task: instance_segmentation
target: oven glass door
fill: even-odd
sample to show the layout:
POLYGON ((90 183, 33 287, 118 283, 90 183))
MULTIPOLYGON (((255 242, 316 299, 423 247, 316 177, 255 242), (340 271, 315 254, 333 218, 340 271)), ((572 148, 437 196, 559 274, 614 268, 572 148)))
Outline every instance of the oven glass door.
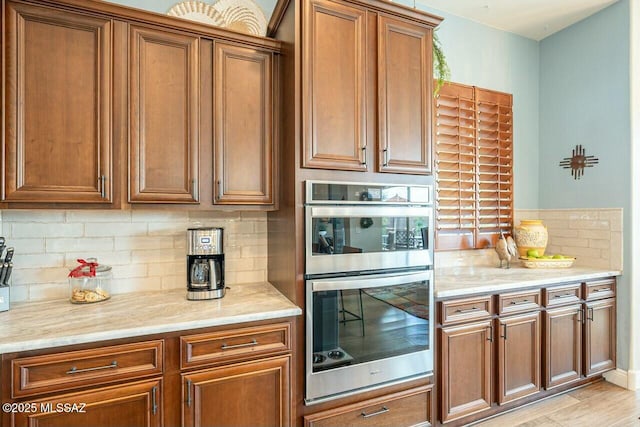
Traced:
POLYGON ((432 260, 431 249, 431 236, 433 220, 433 208, 424 206, 306 206, 306 274, 335 273, 351 271, 362 271, 392 268, 403 268, 430 265, 432 260))
POLYGON ((433 326, 430 321, 433 317, 432 271, 421 271, 416 273, 371 275, 363 277, 307 280, 307 399, 311 400, 369 386, 427 373, 433 369, 433 326))

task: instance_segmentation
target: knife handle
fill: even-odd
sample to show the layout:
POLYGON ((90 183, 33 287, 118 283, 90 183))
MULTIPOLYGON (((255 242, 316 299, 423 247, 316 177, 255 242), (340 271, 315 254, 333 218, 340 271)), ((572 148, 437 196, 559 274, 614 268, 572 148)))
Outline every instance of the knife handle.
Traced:
POLYGON ((8 268, 7 268, 4 279, 2 282, 3 285, 7 285, 12 272, 13 264, 12 262, 9 262, 8 268))
POLYGON ((7 262, 3 262, 0 271, 0 284, 2 284, 4 283, 4 279, 6 275, 7 270, 9 265, 7 262))
POLYGON ((13 247, 9 247, 7 250, 6 256, 4 260, 5 263, 7 263, 11 261, 13 257, 14 253, 14 249, 13 247))

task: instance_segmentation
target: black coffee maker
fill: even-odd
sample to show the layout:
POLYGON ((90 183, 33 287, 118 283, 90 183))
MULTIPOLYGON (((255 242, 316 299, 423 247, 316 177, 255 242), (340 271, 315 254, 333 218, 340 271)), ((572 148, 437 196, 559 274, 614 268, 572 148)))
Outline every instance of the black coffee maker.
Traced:
POLYGON ((225 295, 224 274, 223 229, 210 227, 211 228, 188 228, 187 280, 187 300, 201 300, 221 298, 225 295))

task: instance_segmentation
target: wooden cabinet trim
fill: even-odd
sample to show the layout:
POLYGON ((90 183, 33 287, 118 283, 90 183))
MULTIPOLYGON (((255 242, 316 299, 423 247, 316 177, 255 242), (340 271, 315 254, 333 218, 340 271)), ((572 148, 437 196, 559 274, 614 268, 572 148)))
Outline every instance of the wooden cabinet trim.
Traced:
MULTIPOLYGON (((378 172, 417 174, 431 174, 431 142, 432 56, 432 30, 428 27, 383 14, 378 14, 378 118, 379 132, 378 137, 377 164, 378 172), (410 57, 402 61, 389 60, 390 55, 397 50, 392 48, 391 33, 414 39, 419 41, 419 53, 411 52, 419 58, 417 62, 421 68, 417 79, 410 78, 402 73, 394 72, 388 68, 407 61, 410 57), (406 92, 419 99, 420 105, 417 113, 411 109, 402 109, 390 104, 393 99, 390 92, 390 85, 393 78, 400 79, 406 84, 419 84, 419 89, 406 87, 406 92), (415 132, 414 136, 400 142, 397 130, 408 131, 410 126, 398 124, 401 129, 393 129, 392 113, 407 120, 403 115, 417 114, 417 129, 410 129, 415 132), (419 157, 396 155, 397 143, 412 145, 419 141, 419 157)), ((404 97, 400 100, 403 105, 409 101, 404 97)), ((413 120, 408 120, 412 125, 416 125, 413 120)))
POLYGON ((493 298, 489 296, 481 297, 467 298, 452 300, 448 300, 440 302, 441 308, 441 318, 440 320, 442 325, 450 325, 458 323, 486 319, 490 318, 493 314, 494 310, 493 305, 493 298))
POLYGON ((509 293, 503 293, 498 296, 498 314, 500 315, 520 313, 538 309, 541 307, 541 292, 539 289, 534 291, 524 291, 509 293))
POLYGON ((433 385, 427 385, 411 389, 327 410, 304 416, 304 427, 326 427, 340 425, 347 425, 355 427, 364 426, 379 427, 391 425, 399 427, 418 425, 432 425, 431 406, 433 385), (401 415, 394 415, 397 410, 403 411, 401 415), (379 415, 371 416, 376 411, 379 415), (390 415, 394 420, 388 419, 390 415))
POLYGON ((549 287, 542 290, 543 300, 543 305, 546 307, 553 307, 571 304, 574 304, 581 301, 581 283, 575 283, 567 285, 549 287))
POLYGON ((129 203, 151 203, 155 202, 170 203, 199 203, 199 176, 198 172, 199 158, 199 42, 198 36, 170 31, 166 31, 139 25, 130 25, 130 79, 129 90, 130 94, 129 203), (183 94, 185 120, 182 141, 156 141, 151 139, 145 126, 146 112, 147 83, 144 74, 144 69, 153 65, 146 63, 144 55, 150 43, 158 46, 175 48, 184 51, 185 66, 184 73, 185 92, 183 94), (155 186, 147 180, 147 154, 158 151, 165 144, 184 144, 184 174, 179 185, 173 187, 155 186), (151 150, 146 146, 154 144, 158 146, 151 150))
MULTIPOLYGON (((304 4, 304 32, 302 83, 302 128, 303 142, 302 167, 362 171, 367 171, 366 156, 367 146, 366 123, 366 45, 367 36, 366 10, 346 3, 340 3, 327 0, 313 0, 304 4), (351 46, 341 46, 340 50, 349 48, 353 49, 352 70, 344 71, 352 73, 350 81, 345 78, 342 83, 352 85, 353 92, 353 110, 349 112, 335 110, 336 106, 330 103, 347 96, 344 91, 330 94, 318 89, 318 78, 333 79, 338 78, 330 71, 332 64, 321 62, 317 55, 320 50, 319 37, 327 34, 319 27, 318 18, 323 15, 350 23, 351 27, 343 30, 348 30, 353 43, 351 46), (339 115, 346 114, 351 119, 340 124, 353 124, 353 133, 349 139, 318 135, 319 115, 322 110, 337 120, 339 115), (331 153, 337 144, 351 147, 346 154, 331 153), (327 98, 321 100, 320 95, 327 98)), ((326 56, 328 49, 336 49, 335 45, 323 46, 326 56)), ((336 125, 331 132, 347 131, 336 125)))
POLYGON ((617 329, 616 320, 616 298, 610 298, 601 300, 585 303, 584 324, 584 372, 587 378, 616 368, 616 333, 617 329), (598 348, 594 348, 594 341, 600 344, 604 343, 607 348, 600 350, 602 354, 598 355, 595 354, 598 348), (607 313, 605 318, 601 318, 597 317, 601 311, 607 313), (599 323, 606 321, 604 325, 599 323))
POLYGON ((498 355, 498 404, 503 404, 540 392, 541 380, 541 312, 536 312, 505 317, 497 319, 498 355), (517 378, 521 383, 517 385, 509 385, 512 375, 511 369, 524 368, 518 359, 521 355, 525 360, 530 359, 528 368, 524 366, 527 378, 517 378), (530 327, 529 336, 516 336, 529 342, 519 342, 510 340, 510 330, 516 327, 528 326, 530 327), (530 354, 526 355, 527 345, 530 346, 530 354))
POLYGON ((121 416, 120 425, 130 425, 131 421, 125 418, 127 414, 119 414, 116 408, 118 404, 124 404, 138 402, 143 408, 144 425, 148 427, 159 427, 163 425, 163 380, 159 378, 139 382, 129 383, 63 395, 59 395, 28 402, 35 405, 39 409, 34 412, 19 412, 12 414, 11 427, 37 427, 41 425, 47 425, 47 420, 56 417, 59 424, 55 425, 79 426, 86 425, 83 421, 78 422, 78 417, 85 414, 81 412, 70 411, 66 413, 57 410, 58 405, 67 405, 71 409, 73 404, 77 410, 86 412, 87 417, 101 405, 108 405, 111 409, 107 419, 102 419, 101 422, 109 421, 109 425, 115 425, 114 420, 121 416), (60 417, 69 417, 66 424, 60 423, 60 417), (50 411, 42 411, 42 408, 50 408, 50 411))
MULTIPOLYGON (((48 7, 8 1, 5 10, 6 33, 6 75, 5 180, 3 199, 9 202, 50 203, 108 203, 113 201, 112 142, 111 137, 112 61, 113 42, 112 38, 113 24, 110 19, 93 16, 80 12, 64 12, 48 7), (61 172, 56 164, 46 168, 35 166, 35 171, 30 168, 26 150, 29 143, 38 143, 40 154, 45 151, 41 146, 45 141, 32 139, 40 137, 35 130, 29 136, 27 126, 35 127, 44 122, 37 117, 46 113, 38 109, 47 107, 36 101, 27 105, 27 68, 33 72, 41 72, 43 79, 47 76, 60 76, 62 72, 54 73, 55 65, 69 66, 66 62, 59 64, 50 64, 60 59, 49 52, 29 57, 46 58, 48 62, 39 65, 48 69, 38 69, 38 64, 27 64, 26 48, 34 47, 19 39, 25 37, 27 22, 38 24, 41 33, 44 25, 50 25, 50 31, 71 31, 93 35, 93 47, 96 55, 89 61, 95 65, 92 83, 84 82, 85 86, 95 86, 91 97, 94 101, 89 109, 95 109, 92 154, 84 152, 81 144, 87 144, 86 136, 72 135, 82 140, 72 141, 62 147, 57 146, 62 140, 49 140, 51 151, 63 152, 68 162, 65 172, 84 164, 95 170, 95 175, 78 182, 77 175, 71 183, 68 177, 59 177, 59 183, 52 184, 49 177, 61 172), (35 117, 27 117, 29 112, 35 117), (79 152, 72 151, 75 146, 79 152), (82 158, 82 154, 91 158, 82 158)), ((46 123, 61 126, 54 132, 48 129, 49 135, 71 137, 68 132, 78 132, 80 125, 71 130, 65 122, 66 117, 52 118, 46 123)), ((52 84, 47 90, 65 90, 62 86, 52 84)), ((48 41, 54 36, 50 32, 48 41)), ((84 92, 82 100, 87 98, 84 92)))
MULTIPOLYGON (((493 401, 493 389, 494 363, 493 342, 495 336, 492 319, 481 322, 440 328, 440 350, 441 354, 440 373, 440 404, 442 422, 448 422, 490 409, 493 401), (478 335, 480 348, 475 348, 476 352, 482 355, 481 369, 472 369, 456 364, 451 358, 455 344, 454 340, 461 337, 472 337, 478 335), (474 380, 473 387, 477 389, 479 395, 472 397, 467 397, 468 401, 460 402, 460 394, 467 393, 466 385, 461 382, 456 382, 451 379, 451 374, 453 370, 461 371, 459 375, 467 377, 467 381, 474 380)), ((472 349, 463 348, 456 350, 467 355, 472 349)), ((473 365, 477 360, 465 360, 473 365)))
POLYGON ((602 280, 585 282, 583 286, 583 294, 585 300, 590 301, 608 298, 615 297, 616 293, 616 278, 610 278, 602 280))
POLYGON ((55 353, 29 357, 17 358, 11 361, 13 380, 11 394, 13 398, 21 398, 46 393, 56 392, 83 387, 110 383, 153 375, 161 375, 163 371, 164 356, 163 351, 163 340, 151 341, 59 353, 55 353))
POLYGON ((260 356, 266 356, 291 351, 291 326, 289 322, 275 324, 228 330, 217 332, 184 336, 180 337, 181 369, 186 369, 208 365, 235 362, 260 356), (230 347, 228 349, 222 348, 226 346, 230 347))
MULTIPOLYGON (((278 421, 273 427, 282 427, 289 426, 291 418, 290 409, 290 373, 291 355, 284 355, 271 358, 218 367, 190 373, 182 374, 182 425, 186 427, 200 425, 200 417, 205 406, 211 407, 212 401, 205 405, 203 401, 203 388, 212 387, 230 381, 241 381, 247 383, 252 377, 274 375, 278 382, 276 395, 267 397, 275 399, 275 409, 278 421)), ((258 394, 264 390, 255 390, 256 394, 252 396, 247 396, 245 403, 248 411, 251 406, 250 398, 259 398, 258 394)))
POLYGON ((583 312, 581 304, 575 304, 558 308, 548 309, 544 314, 544 321, 543 325, 544 333, 543 361, 544 387, 548 390, 580 379, 582 371, 582 356, 583 312), (553 372, 556 364, 561 365, 563 361, 566 367, 568 360, 571 366, 562 372, 553 372), (567 326, 573 327, 573 331, 566 331, 567 326), (571 323, 559 323, 556 327, 556 323, 564 320, 571 323))
MULTIPOLYGON (((270 52, 218 42, 214 42, 214 115, 213 119, 215 135, 214 144, 214 204, 274 204, 274 148, 273 144, 274 124, 273 56, 270 52), (241 61, 247 64, 258 64, 260 70, 257 83, 261 86, 257 92, 250 95, 257 97, 257 104, 253 104, 253 99, 246 99, 242 120, 227 115, 234 93, 228 89, 234 89, 230 82, 231 78, 241 78, 227 69, 229 60, 241 61), (236 157, 249 156, 259 156, 260 169, 255 170, 240 163, 232 164, 228 157, 236 150, 236 157), (260 188, 244 188, 236 183, 249 173, 260 175, 260 188), (254 124, 257 128, 258 140, 247 140, 244 133, 253 128, 254 124), (236 176, 235 183, 236 187, 232 187, 231 177, 236 176), (245 117, 251 112, 256 114, 252 117, 245 117), (252 150, 257 145, 258 152, 252 150)), ((245 85, 257 81, 246 78, 245 85)))

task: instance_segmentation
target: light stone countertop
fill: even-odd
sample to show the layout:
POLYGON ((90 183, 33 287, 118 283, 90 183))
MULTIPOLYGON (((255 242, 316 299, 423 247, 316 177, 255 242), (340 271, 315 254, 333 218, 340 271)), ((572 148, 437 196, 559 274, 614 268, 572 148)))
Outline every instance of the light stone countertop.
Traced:
POLYGON ((196 301, 186 301, 186 289, 122 294, 113 295, 108 301, 91 304, 71 304, 67 299, 13 304, 9 311, 0 313, 0 353, 23 351, 152 334, 279 318, 300 315, 301 310, 268 283, 230 285, 225 297, 216 300, 196 301))
POLYGON ((531 269, 516 265, 508 269, 503 269, 493 266, 458 267, 435 269, 435 298, 441 299, 455 297, 462 297, 477 294, 495 293, 524 288, 603 278, 621 275, 621 271, 580 267, 548 269, 531 269))

